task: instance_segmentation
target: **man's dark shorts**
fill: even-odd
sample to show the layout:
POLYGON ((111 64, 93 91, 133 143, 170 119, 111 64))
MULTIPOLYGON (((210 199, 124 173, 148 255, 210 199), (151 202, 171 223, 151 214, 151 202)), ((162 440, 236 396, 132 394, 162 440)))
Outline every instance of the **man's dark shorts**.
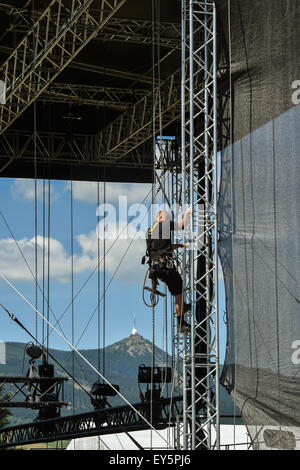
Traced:
POLYGON ((149 275, 150 279, 157 278, 166 284, 172 296, 173 295, 178 295, 182 293, 183 284, 182 279, 175 267, 171 268, 167 268, 158 264, 152 267, 149 275))

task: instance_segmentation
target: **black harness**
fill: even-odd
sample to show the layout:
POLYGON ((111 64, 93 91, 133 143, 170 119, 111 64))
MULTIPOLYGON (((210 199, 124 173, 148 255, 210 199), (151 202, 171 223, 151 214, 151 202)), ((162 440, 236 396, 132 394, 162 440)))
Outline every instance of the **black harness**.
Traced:
POLYGON ((149 266, 149 279, 155 279, 161 276, 161 274, 165 273, 169 270, 175 268, 174 261, 174 255, 173 251, 167 250, 159 250, 155 249, 155 241, 150 237, 158 223, 157 221, 153 226, 148 229, 147 236, 147 248, 145 256, 143 256, 142 260, 142 264, 146 264, 146 258, 148 258, 147 263, 149 266))

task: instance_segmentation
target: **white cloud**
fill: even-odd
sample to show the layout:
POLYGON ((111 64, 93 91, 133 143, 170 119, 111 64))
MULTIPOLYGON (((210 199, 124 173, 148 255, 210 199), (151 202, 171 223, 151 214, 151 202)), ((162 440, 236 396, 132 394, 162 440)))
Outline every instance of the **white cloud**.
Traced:
MULTIPOLYGON (((147 195, 149 194, 147 201, 151 201, 151 184, 125 183, 112 183, 110 182, 105 184, 106 200, 107 203, 116 204, 119 202, 119 196, 126 196, 129 204, 142 202, 147 195)), ((26 200, 35 201, 35 180, 31 179, 15 178, 10 187, 11 196, 16 200, 26 200)), ((97 183, 95 182, 74 181, 72 184, 73 199, 79 201, 97 204, 97 183)), ((42 200, 43 196, 43 180, 37 180, 37 196, 38 200, 42 200)), ((52 202, 58 198, 59 196, 58 192, 54 190, 53 183, 51 186, 51 198, 52 202)), ((103 202, 104 195, 103 188, 104 184, 100 182, 100 203, 103 202)), ((65 190, 70 191, 71 187, 71 182, 67 182, 65 186, 65 190)), ((46 199, 48 194, 48 184, 46 181, 46 199)))
MULTIPOLYGON (((105 198, 107 203, 116 204, 119 202, 119 196, 126 196, 129 204, 142 202, 149 192, 151 197, 151 184, 129 183, 112 183, 110 182, 105 184, 105 198)), ((75 200, 97 204, 97 182, 86 182, 76 181, 72 183, 72 189, 73 197, 75 200)), ((104 195, 103 188, 104 184, 100 182, 100 203, 103 202, 104 195)), ((67 182, 65 189, 69 191, 71 188, 71 183, 67 182)), ((151 199, 147 198, 148 202, 151 199)))
MULTIPOLYGON (((35 237, 19 239, 15 242, 12 238, 0 239, 0 270, 8 279, 23 281, 33 281, 33 277, 20 252, 21 251, 34 274, 35 272, 35 237)), ((87 277, 97 267, 98 259, 97 249, 98 243, 95 229, 87 234, 81 234, 76 237, 75 252, 73 259, 74 274, 81 274, 86 272, 87 277)), ((139 236, 131 245, 115 277, 117 279, 128 282, 135 281, 142 281, 145 270, 141 265, 141 258, 145 252, 145 240, 139 236)), ((50 238, 50 273, 51 279, 61 282, 71 282, 71 255, 61 242, 54 238, 50 238)), ((110 183, 106 185, 107 203, 119 203, 118 196, 127 196, 129 204, 141 202, 151 189, 151 185, 110 183)), ((122 239, 123 233, 119 240, 106 239, 106 248, 109 252, 106 257, 106 268, 108 283, 132 239, 122 239)), ((13 199, 33 201, 35 197, 35 181, 31 179, 18 179, 14 180, 10 188, 13 199)), ((73 182, 73 196, 75 200, 97 203, 97 183, 91 182, 73 182)), ((43 275, 43 246, 44 244, 45 256, 44 275, 47 276, 47 261, 48 241, 39 235, 37 241, 38 279, 41 280, 43 275)), ((40 200, 43 194, 43 184, 42 180, 37 180, 37 195, 40 200)), ((103 240, 100 240, 100 260, 103 256, 103 240)), ((70 191, 70 181, 64 188, 70 191)), ((112 223, 110 230, 115 229, 112 223)), ((100 270, 104 269, 101 263, 100 270)), ((108 238, 112 233, 107 233, 108 238)), ((56 193, 55 198, 60 196, 56 193)), ((121 223, 126 225, 125 220, 121 223)))
MULTIPOLYGON (((141 258, 145 253, 146 247, 144 239, 120 239, 116 240, 112 239, 105 240, 105 252, 107 253, 105 261, 105 266, 109 277, 113 275, 126 251, 126 255, 116 273, 115 278, 127 282, 142 281, 145 273, 145 269, 141 264, 141 258)), ((77 240, 81 248, 83 256, 92 257, 96 266, 98 259, 98 243, 96 231, 92 231, 88 234, 78 235, 77 240)), ((100 260, 103 258, 104 248, 103 240, 100 240, 99 244, 100 252, 100 260)))
MULTIPOLYGON (((11 185, 10 190, 12 198, 16 200, 24 200, 35 201, 35 179, 30 179, 16 178, 11 185)), ((36 184, 37 194, 37 199, 42 201, 43 197, 43 181, 37 179, 37 186, 36 184)), ((52 202, 58 198, 58 194, 54 190, 53 185, 50 186, 51 198, 52 202)), ((48 194, 48 184, 46 181, 45 188, 45 197, 47 200, 48 194)))
MULTIPOLYGON (((14 240, 9 238, 0 240, 0 272, 8 278, 12 280, 27 281, 32 281, 33 277, 20 252, 21 251, 33 273, 35 273, 35 237, 31 238, 24 238, 17 241, 18 247, 14 240)), ((80 249, 79 253, 73 254, 73 263, 74 275, 86 272, 88 274, 96 269, 98 262, 98 244, 96 231, 92 231, 88 234, 82 234, 76 237, 80 249)), ((145 240, 133 240, 124 260, 116 273, 115 278, 126 282, 141 281, 145 270, 141 265, 141 258, 145 251, 145 240)), ((70 282, 71 278, 71 256, 66 250, 62 243, 54 238, 50 238, 50 279, 62 282, 70 282)), ((131 240, 107 240, 105 250, 107 254, 105 264, 108 282, 117 267, 131 240)), ((47 276, 47 259, 48 241, 39 235, 37 239, 38 267, 38 278, 41 280, 43 273, 43 243, 45 248, 45 276, 47 276)), ((103 257, 103 241, 100 239, 100 261, 103 257)), ((101 271, 103 268, 103 261, 100 266, 101 271)))
MULTIPOLYGON (((35 238, 24 238, 18 241, 19 250, 14 240, 9 238, 0 240, 0 269, 3 274, 10 279, 28 281, 32 281, 33 277, 22 256, 20 250, 25 258, 33 273, 35 273, 35 238)), ((63 245, 57 240, 50 237, 50 268, 51 278, 58 280, 61 282, 66 282, 70 276, 71 272, 71 258, 67 253, 63 245)), ((43 272, 42 262, 43 254, 43 242, 45 247, 45 262, 47 265, 47 260, 48 240, 45 238, 44 242, 42 236, 37 236, 37 243, 38 267, 38 278, 41 279, 43 272)), ((92 260, 85 255, 81 257, 74 256, 74 272, 80 272, 92 267, 92 260)), ((47 274, 47 266, 44 273, 47 274)))

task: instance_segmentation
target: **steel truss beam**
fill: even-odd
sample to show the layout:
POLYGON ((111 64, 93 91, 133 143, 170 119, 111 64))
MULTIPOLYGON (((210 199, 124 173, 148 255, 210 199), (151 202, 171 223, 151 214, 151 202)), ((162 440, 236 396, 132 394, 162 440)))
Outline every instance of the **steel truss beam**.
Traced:
MULTIPOLYGON (((104 41, 111 41, 132 43, 152 45, 152 22, 148 20, 141 20, 122 18, 113 18, 110 23, 104 26, 101 31, 97 34, 96 39, 104 41)), ((179 50, 181 46, 180 41, 180 25, 178 24, 165 22, 160 22, 157 26, 160 32, 159 43, 160 46, 179 50)), ((26 33, 30 24, 30 17, 19 14, 19 22, 11 25, 8 30, 22 33, 26 33)), ((87 31, 91 32, 91 25, 81 21, 78 26, 83 31, 87 31)), ((94 16, 100 13, 100 11, 91 9, 90 11, 94 16)), ((51 26, 53 32, 54 31, 53 26, 51 26)))
POLYGON ((183 201, 191 206, 190 224, 185 233, 185 242, 193 242, 184 259, 184 282, 186 293, 186 302, 192 305, 190 317, 191 325, 191 332, 185 336, 184 361, 183 435, 184 449, 218 449, 220 444, 219 439, 219 354, 218 321, 218 270, 217 247, 217 62, 216 39, 216 13, 214 3, 208 1, 182 0, 183 35, 182 78, 182 181, 183 201))
MULTIPOLYGON (((0 448, 5 448, 13 446, 42 442, 50 442, 65 439, 69 439, 122 432, 149 429, 149 427, 141 417, 130 406, 123 406, 121 407, 110 408, 77 415, 63 417, 0 429, 0 448)), ((170 399, 163 399, 157 404, 160 408, 160 418, 159 423, 154 423, 155 429, 163 429, 169 425, 173 426, 176 416, 182 412, 182 397, 177 397, 170 399)), ((138 403, 132 406, 140 413, 149 419, 149 404, 138 403)))
POLYGON ((97 34, 105 24, 109 22, 113 16, 127 0, 101 0, 99 13, 94 16, 90 8, 94 0, 73 0, 69 3, 70 9, 66 7, 62 0, 52 0, 50 4, 44 11, 26 35, 0 69, 0 79, 4 80, 6 91, 6 105, 2 105, 0 109, 0 135, 8 128, 48 86, 56 77, 97 34), (91 29, 81 29, 80 24, 90 25, 91 29))
POLYGON ((86 105, 100 107, 105 107, 123 111, 130 105, 145 95, 146 90, 134 89, 106 87, 59 83, 54 83, 49 86, 42 95, 40 95, 39 100, 56 103, 65 103, 81 105, 86 105))
POLYGON ((88 64, 80 62, 74 61, 68 66, 71 68, 82 70, 103 75, 106 75, 121 78, 127 80, 149 84, 151 85, 153 81, 151 76, 144 74, 138 74, 122 70, 114 69, 97 65, 88 64))
MULTIPOLYGON (((133 73, 122 70, 114 69, 107 67, 85 63, 83 62, 72 61, 68 66, 69 67, 75 69, 83 70, 89 72, 121 78, 128 80, 140 82, 148 84, 152 84, 152 77, 146 75, 133 73)), ((8 47, 0 45, 0 52, 5 52, 3 53, 10 54, 13 50, 13 48, 8 47)))
MULTIPOLYGON (((30 164, 34 161, 34 155, 36 155, 37 162, 46 163, 56 163, 78 165, 88 165, 103 166, 115 165, 114 160, 99 157, 98 150, 98 139, 95 135, 77 134, 68 135, 67 133, 60 132, 41 132, 9 130, 0 136, 0 158, 2 161, 2 166, 10 161, 25 160, 30 164)), ((117 162, 117 166, 121 166, 131 168, 141 168, 148 169, 152 168, 152 152, 144 146, 134 149, 121 161, 117 162), (147 158, 148 153, 151 153, 151 157, 147 158)))
MULTIPOLYGON (((131 20, 119 18, 115 18, 98 34, 97 38, 100 39, 112 41, 122 41, 134 43, 152 45, 152 21, 131 20)), ((180 50, 180 25, 175 24, 173 23, 161 22, 156 24, 156 26, 160 33, 157 42, 160 46, 180 50)))

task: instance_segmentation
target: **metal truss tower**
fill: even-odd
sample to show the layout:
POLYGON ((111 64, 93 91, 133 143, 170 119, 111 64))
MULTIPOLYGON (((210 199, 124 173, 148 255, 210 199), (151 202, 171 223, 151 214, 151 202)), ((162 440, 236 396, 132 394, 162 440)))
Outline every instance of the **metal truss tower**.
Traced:
POLYGON ((216 12, 214 3, 208 1, 182 0, 182 170, 182 185, 183 203, 191 207, 189 225, 185 230, 185 241, 190 247, 184 251, 183 270, 186 302, 192 304, 191 312, 188 316, 191 323, 191 332, 185 335, 183 349, 183 448, 192 450, 209 449, 218 449, 220 444, 219 401, 219 353, 218 308, 217 205, 217 77, 216 12))

